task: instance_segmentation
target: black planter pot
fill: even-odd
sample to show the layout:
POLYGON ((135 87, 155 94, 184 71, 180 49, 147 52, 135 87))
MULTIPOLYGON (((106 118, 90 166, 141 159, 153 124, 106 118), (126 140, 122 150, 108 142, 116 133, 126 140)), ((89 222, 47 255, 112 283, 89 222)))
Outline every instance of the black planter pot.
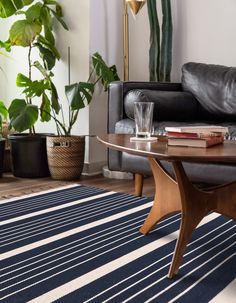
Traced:
POLYGON ((10 143, 11 147, 12 167, 14 176, 18 177, 27 178, 36 178, 45 177, 50 175, 47 158, 46 147, 46 134, 37 134, 33 136, 26 134, 15 134, 9 136, 10 143))
POLYGON ((1 137, 0 142, 0 177, 2 176, 3 170, 4 157, 5 145, 5 139, 2 139, 1 137))

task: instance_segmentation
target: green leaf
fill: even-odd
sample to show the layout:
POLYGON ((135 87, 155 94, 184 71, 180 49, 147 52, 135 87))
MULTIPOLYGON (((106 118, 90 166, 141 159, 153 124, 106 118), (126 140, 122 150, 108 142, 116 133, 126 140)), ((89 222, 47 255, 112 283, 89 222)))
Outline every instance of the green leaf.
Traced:
POLYGON ((171 4, 170 0, 163 0, 161 1, 162 5, 162 10, 163 14, 162 23, 162 36, 161 49, 160 76, 160 81, 165 81, 170 82, 171 78, 172 58, 172 38, 173 28, 172 21, 171 4))
POLYGON ((41 25, 37 23, 33 22, 30 22, 26 20, 20 20, 15 22, 12 26, 10 30, 10 40, 12 45, 16 45, 26 47, 31 45, 37 35, 39 35, 42 29, 41 25))
POLYGON ((5 18, 13 15, 19 10, 25 6, 30 4, 35 0, 0 0, 0 16, 1 18, 5 18))
POLYGON ((40 2, 37 2, 37 3, 28 8, 25 13, 26 17, 29 22, 33 22, 39 19, 41 14, 41 10, 43 6, 40 2))
POLYGON ((8 111, 3 102, 1 100, 0 102, 0 129, 2 126, 2 122, 3 120, 7 120, 8 115, 8 111))
POLYGON ((18 87, 25 87, 29 86, 32 82, 28 77, 20 73, 19 72, 16 79, 16 83, 18 87))
POLYGON ((68 26, 67 25, 60 15, 62 14, 60 12, 58 15, 58 13, 51 9, 51 11, 54 16, 57 20, 63 27, 65 30, 69 30, 68 26))
POLYGON ((160 29, 158 15, 157 13, 156 0, 149 0, 147 3, 150 28, 150 39, 149 60, 149 75, 150 81, 159 81, 160 79, 159 73, 160 65, 160 29))
POLYGON ((41 56, 43 60, 47 70, 51 70, 55 65, 56 59, 52 52, 48 49, 44 47, 40 44, 39 43, 35 43, 34 46, 35 46, 39 49, 40 53, 40 57, 41 56))
POLYGON ((61 6, 58 2, 56 5, 56 12, 57 16, 62 17, 63 17, 63 11, 61 6))
POLYGON ((68 100, 70 104, 72 110, 79 110, 85 107, 91 102, 94 91, 95 84, 91 83, 83 82, 79 82, 65 87, 65 93, 68 100))
POLYGON ((39 35, 38 39, 37 37, 37 42, 44 47, 50 50, 53 54, 58 60, 60 59, 60 55, 58 51, 54 45, 48 41, 41 35, 39 35))
POLYGON ((57 1, 55 0, 44 0, 44 3, 50 5, 56 5, 57 3, 57 1))
POLYGON ((51 107, 55 110, 56 114, 58 114, 61 108, 60 107, 58 94, 55 86, 52 81, 50 81, 51 93, 51 107))
POLYGON ((45 26, 50 27, 48 28, 52 29, 52 17, 50 11, 50 10, 47 6, 43 6, 41 10, 41 16, 40 16, 42 24, 45 26))
POLYGON ((49 73, 48 75, 48 71, 43 67, 39 61, 35 61, 33 65, 34 66, 41 72, 45 79, 49 79, 50 75, 49 73))
POLYGON ((51 110, 50 101, 46 94, 44 92, 42 98, 42 103, 40 108, 40 112, 41 120, 42 122, 46 122, 50 121, 51 117, 50 112, 51 110))
POLYGON ((93 66, 95 70, 97 77, 101 79, 105 91, 107 90, 108 86, 111 82, 116 80, 118 77, 117 72, 118 71, 114 70, 114 66, 110 67, 108 67, 104 60, 102 58, 100 54, 96 53, 94 55, 93 53, 92 60, 93 66))
POLYGON ((10 52, 11 50, 11 43, 9 38, 8 40, 4 42, 2 41, 0 41, 0 48, 4 48, 6 50, 4 51, 10 52))
POLYGON ((25 93, 28 98, 31 98, 36 96, 40 97, 45 91, 50 89, 50 87, 47 82, 44 82, 44 80, 37 80, 33 81, 31 80, 27 77, 20 73, 17 76, 16 82, 17 86, 21 87, 25 87, 25 90, 22 92, 25 93))
POLYGON ((8 110, 10 119, 10 122, 16 131, 22 132, 26 130, 31 128, 36 122, 38 118, 38 110, 37 106, 31 104, 27 104, 25 100, 21 99, 14 99, 11 104, 8 110))

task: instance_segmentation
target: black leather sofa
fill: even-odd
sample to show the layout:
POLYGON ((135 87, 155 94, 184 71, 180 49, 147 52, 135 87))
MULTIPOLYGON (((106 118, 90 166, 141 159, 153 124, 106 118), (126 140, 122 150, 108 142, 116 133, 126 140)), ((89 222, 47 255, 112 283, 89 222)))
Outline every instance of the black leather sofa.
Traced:
MULTIPOLYGON (((163 134, 166 126, 195 125, 220 125, 229 127, 229 133, 226 139, 236 140, 236 68, 217 65, 211 65, 200 63, 190 63, 183 64, 182 71, 182 83, 133 82, 115 82, 111 83, 109 88, 108 125, 108 133, 130 134, 134 133, 135 127, 133 109, 135 101, 151 101, 155 103, 154 108, 154 134, 163 134)), ((184 165, 186 172, 191 180, 197 183, 220 184, 236 180, 236 164, 222 164, 214 163, 206 164, 185 162, 184 165)), ((108 156, 108 166, 110 170, 130 172, 136 174, 151 175, 151 171, 147 159, 145 158, 115 151, 109 149, 108 156)), ((170 163, 163 161, 164 167, 173 174, 170 163)))

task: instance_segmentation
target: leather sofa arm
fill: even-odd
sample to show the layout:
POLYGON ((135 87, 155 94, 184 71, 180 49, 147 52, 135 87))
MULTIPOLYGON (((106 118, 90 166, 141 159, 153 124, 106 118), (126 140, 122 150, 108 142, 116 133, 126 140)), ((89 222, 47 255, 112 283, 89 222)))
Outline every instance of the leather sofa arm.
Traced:
POLYGON ((126 117, 124 110, 124 98, 127 93, 132 90, 139 89, 157 90, 164 91, 182 91, 182 87, 181 83, 172 83, 150 82, 146 82, 130 81, 126 82, 120 81, 116 81, 109 84, 108 95, 108 133, 115 133, 115 123, 126 117))

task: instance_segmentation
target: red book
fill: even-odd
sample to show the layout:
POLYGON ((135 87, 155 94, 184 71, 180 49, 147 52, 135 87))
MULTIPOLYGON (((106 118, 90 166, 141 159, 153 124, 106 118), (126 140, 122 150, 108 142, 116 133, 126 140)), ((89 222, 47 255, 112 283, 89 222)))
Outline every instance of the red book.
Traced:
POLYGON ((201 138, 205 139, 206 138, 217 137, 221 137, 222 135, 222 133, 218 132, 212 133, 214 132, 204 133, 196 133, 180 132, 169 132, 171 131, 167 132, 167 136, 169 137, 184 138, 201 138))

